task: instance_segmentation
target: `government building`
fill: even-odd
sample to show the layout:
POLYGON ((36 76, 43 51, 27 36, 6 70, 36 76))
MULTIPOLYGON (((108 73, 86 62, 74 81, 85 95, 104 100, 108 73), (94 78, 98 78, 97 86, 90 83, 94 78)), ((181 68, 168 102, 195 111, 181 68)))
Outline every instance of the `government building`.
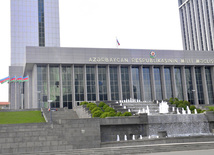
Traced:
MULTIPOLYGON (((213 100, 214 86, 213 88, 214 78, 214 52, 210 52, 211 46, 206 48, 201 48, 193 49, 191 42, 185 44, 185 50, 156 50, 108 48, 62 48, 59 44, 58 0, 30 0, 25 3, 23 2, 16 7, 11 7, 11 12, 15 15, 11 19, 11 24, 18 22, 22 22, 21 26, 31 24, 24 29, 19 29, 11 25, 11 37, 12 41, 11 50, 11 54, 15 53, 17 56, 11 58, 10 77, 28 76, 30 81, 23 83, 10 83, 9 90, 10 109, 25 109, 47 107, 50 100, 53 107, 61 108, 66 107, 71 109, 78 105, 83 101, 114 101, 130 99, 137 99, 144 101, 164 100, 173 97, 182 100, 187 100, 196 105, 205 105, 214 104, 213 100), (12 10, 21 11, 20 16, 28 16, 20 10, 24 9, 28 9, 28 5, 35 9, 31 15, 36 18, 23 18, 24 21, 19 21, 19 15, 12 10), (26 36, 21 36, 22 33, 26 33, 26 36), (20 47, 20 52, 18 50, 15 46, 20 47), (26 3, 26 7, 21 6, 26 3), (29 35, 28 39, 24 37, 29 35)), ((179 5, 180 9, 188 3, 185 2, 179 5)), ((11 0, 11 5, 15 4, 17 0, 11 0)))
POLYGON ((187 100, 196 105, 201 104, 213 104, 213 99, 214 65, 214 52, 190 51, 160 50, 122 49, 96 48, 71 48, 49 47, 26 47, 26 62, 24 68, 24 74, 29 76, 29 82, 24 83, 24 108, 36 108, 41 106, 47 104, 47 100, 52 100, 53 107, 64 107, 73 108, 83 101, 112 101, 130 99, 138 99, 142 101, 148 101, 168 99, 172 97, 175 97, 181 100, 187 100))

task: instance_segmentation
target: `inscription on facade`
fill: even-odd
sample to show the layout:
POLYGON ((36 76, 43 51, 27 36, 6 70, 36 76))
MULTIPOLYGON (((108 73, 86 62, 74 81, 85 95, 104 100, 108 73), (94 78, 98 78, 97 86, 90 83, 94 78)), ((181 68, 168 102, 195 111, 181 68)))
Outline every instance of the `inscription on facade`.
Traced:
POLYGON ((93 62, 100 63, 98 62, 105 63, 173 63, 173 64, 177 63, 194 64, 192 63, 209 64, 214 64, 214 59, 162 59, 154 58, 156 59, 146 58, 116 58, 100 57, 90 57, 89 60, 89 62, 93 62))

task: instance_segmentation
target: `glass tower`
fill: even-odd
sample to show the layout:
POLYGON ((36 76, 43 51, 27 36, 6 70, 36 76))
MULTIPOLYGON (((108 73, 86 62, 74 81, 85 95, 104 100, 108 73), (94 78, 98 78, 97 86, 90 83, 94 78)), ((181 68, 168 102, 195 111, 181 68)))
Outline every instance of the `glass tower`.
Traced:
POLYGON ((194 50, 209 51, 213 51, 214 49, 214 11, 213 7, 214 3, 214 0, 178 0, 180 16, 181 26, 182 33, 183 45, 184 50, 194 50))
POLYGON ((60 46, 59 23, 59 4, 58 0, 11 0, 11 66, 23 66, 25 62, 25 50, 26 46, 45 46, 58 47, 60 46))

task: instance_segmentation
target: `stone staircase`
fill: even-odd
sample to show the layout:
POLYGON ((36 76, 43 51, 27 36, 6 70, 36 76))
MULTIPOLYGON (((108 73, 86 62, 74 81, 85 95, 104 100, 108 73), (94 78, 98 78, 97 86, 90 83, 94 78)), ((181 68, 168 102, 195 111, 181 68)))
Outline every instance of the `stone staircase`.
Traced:
POLYGON ((79 118, 77 114, 74 110, 65 108, 57 108, 57 111, 51 111, 52 114, 50 115, 50 110, 49 112, 47 108, 42 108, 42 110, 46 119, 47 122, 50 122, 51 116, 52 115, 52 120, 54 123, 58 123, 60 119, 77 119, 79 118))
POLYGON ((137 114, 139 111, 140 109, 142 113, 143 109, 146 110, 148 105, 150 113, 151 114, 158 114, 159 112, 159 108, 158 104, 156 104, 152 102, 147 102, 143 101, 145 102, 123 102, 121 107, 120 103, 107 103, 116 110, 121 112, 125 112, 128 111, 129 108, 132 113, 133 114, 137 114), (126 109, 124 109, 124 106, 126 106, 126 109))

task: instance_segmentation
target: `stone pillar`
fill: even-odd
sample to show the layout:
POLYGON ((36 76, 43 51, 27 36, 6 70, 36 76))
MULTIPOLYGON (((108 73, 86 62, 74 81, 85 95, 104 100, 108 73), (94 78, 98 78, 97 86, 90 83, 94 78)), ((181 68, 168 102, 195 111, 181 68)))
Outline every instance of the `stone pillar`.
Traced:
POLYGON ((181 74, 182 84, 183 94, 184 100, 187 100, 188 102, 187 86, 186 83, 186 77, 185 70, 185 66, 182 66, 181 69, 181 74))
POLYGON ((151 78, 150 76, 151 80, 151 86, 152 96, 152 100, 156 100, 156 95, 155 86, 154 73, 154 66, 150 66, 150 72, 151 78))
POLYGON ((72 65, 71 68, 71 74, 72 78, 71 76, 72 88, 72 106, 73 108, 77 106, 76 102, 74 101, 76 100, 75 97, 75 76, 74 65, 72 65))
POLYGON ((60 63, 59 70, 59 82, 60 96, 60 108, 63 108, 63 95, 62 82, 62 66, 60 63))
POLYGON ((140 82, 139 80, 140 84, 141 96, 141 100, 144 101, 145 100, 144 93, 144 85, 143 80, 144 82, 143 75, 143 70, 142 66, 139 66, 139 78, 140 82))
POLYGON ((83 78, 84 92, 84 101, 88 101, 87 96, 87 85, 86 72, 86 65, 84 65, 83 68, 83 78))
MULTIPOLYGON (((214 85, 214 67, 210 67, 211 69, 211 77, 212 85, 214 85)), ((214 87, 212 87, 213 95, 214 97, 214 87)))
POLYGON ((97 101, 101 100, 99 98, 99 85, 98 72, 98 65, 95 65, 95 79, 96 93, 96 101, 97 101))
POLYGON ((48 63, 47 68, 47 99, 50 100, 50 66, 48 63))
POLYGON ((193 91, 194 101, 195 105, 198 105, 199 104, 198 101, 197 87, 196 81, 195 68, 194 66, 192 67, 191 68, 192 82, 193 86, 193 90, 191 91, 193 91))
POLYGON ((201 68, 201 72, 202 76, 201 74, 202 79, 203 91, 203 92, 205 104, 208 105, 209 103, 208 95, 207 84, 206 79, 205 66, 202 66, 201 68))
POLYGON ((107 71, 107 76, 106 74, 107 78, 106 79, 108 80, 106 81, 107 83, 107 93, 108 101, 111 101, 111 92, 110 79, 110 69, 108 64, 106 69, 107 71))
POLYGON ((129 77, 129 81, 130 93, 130 98, 134 99, 132 98, 134 98, 133 85, 132 71, 132 65, 128 66, 129 77))
POLYGON ((172 66, 170 67, 171 75, 172 86, 172 90, 173 94, 172 92, 173 99, 174 98, 178 97, 176 95, 176 84, 175 75, 174 66, 172 66))
POLYGON ((118 68, 118 84, 119 90, 118 88, 119 92, 119 100, 123 100, 122 87, 121 73, 121 65, 119 65, 118 68))
POLYGON ((162 89, 162 97, 163 99, 167 99, 166 90, 165 78, 164 67, 165 66, 161 66, 160 69, 160 74, 162 89))

